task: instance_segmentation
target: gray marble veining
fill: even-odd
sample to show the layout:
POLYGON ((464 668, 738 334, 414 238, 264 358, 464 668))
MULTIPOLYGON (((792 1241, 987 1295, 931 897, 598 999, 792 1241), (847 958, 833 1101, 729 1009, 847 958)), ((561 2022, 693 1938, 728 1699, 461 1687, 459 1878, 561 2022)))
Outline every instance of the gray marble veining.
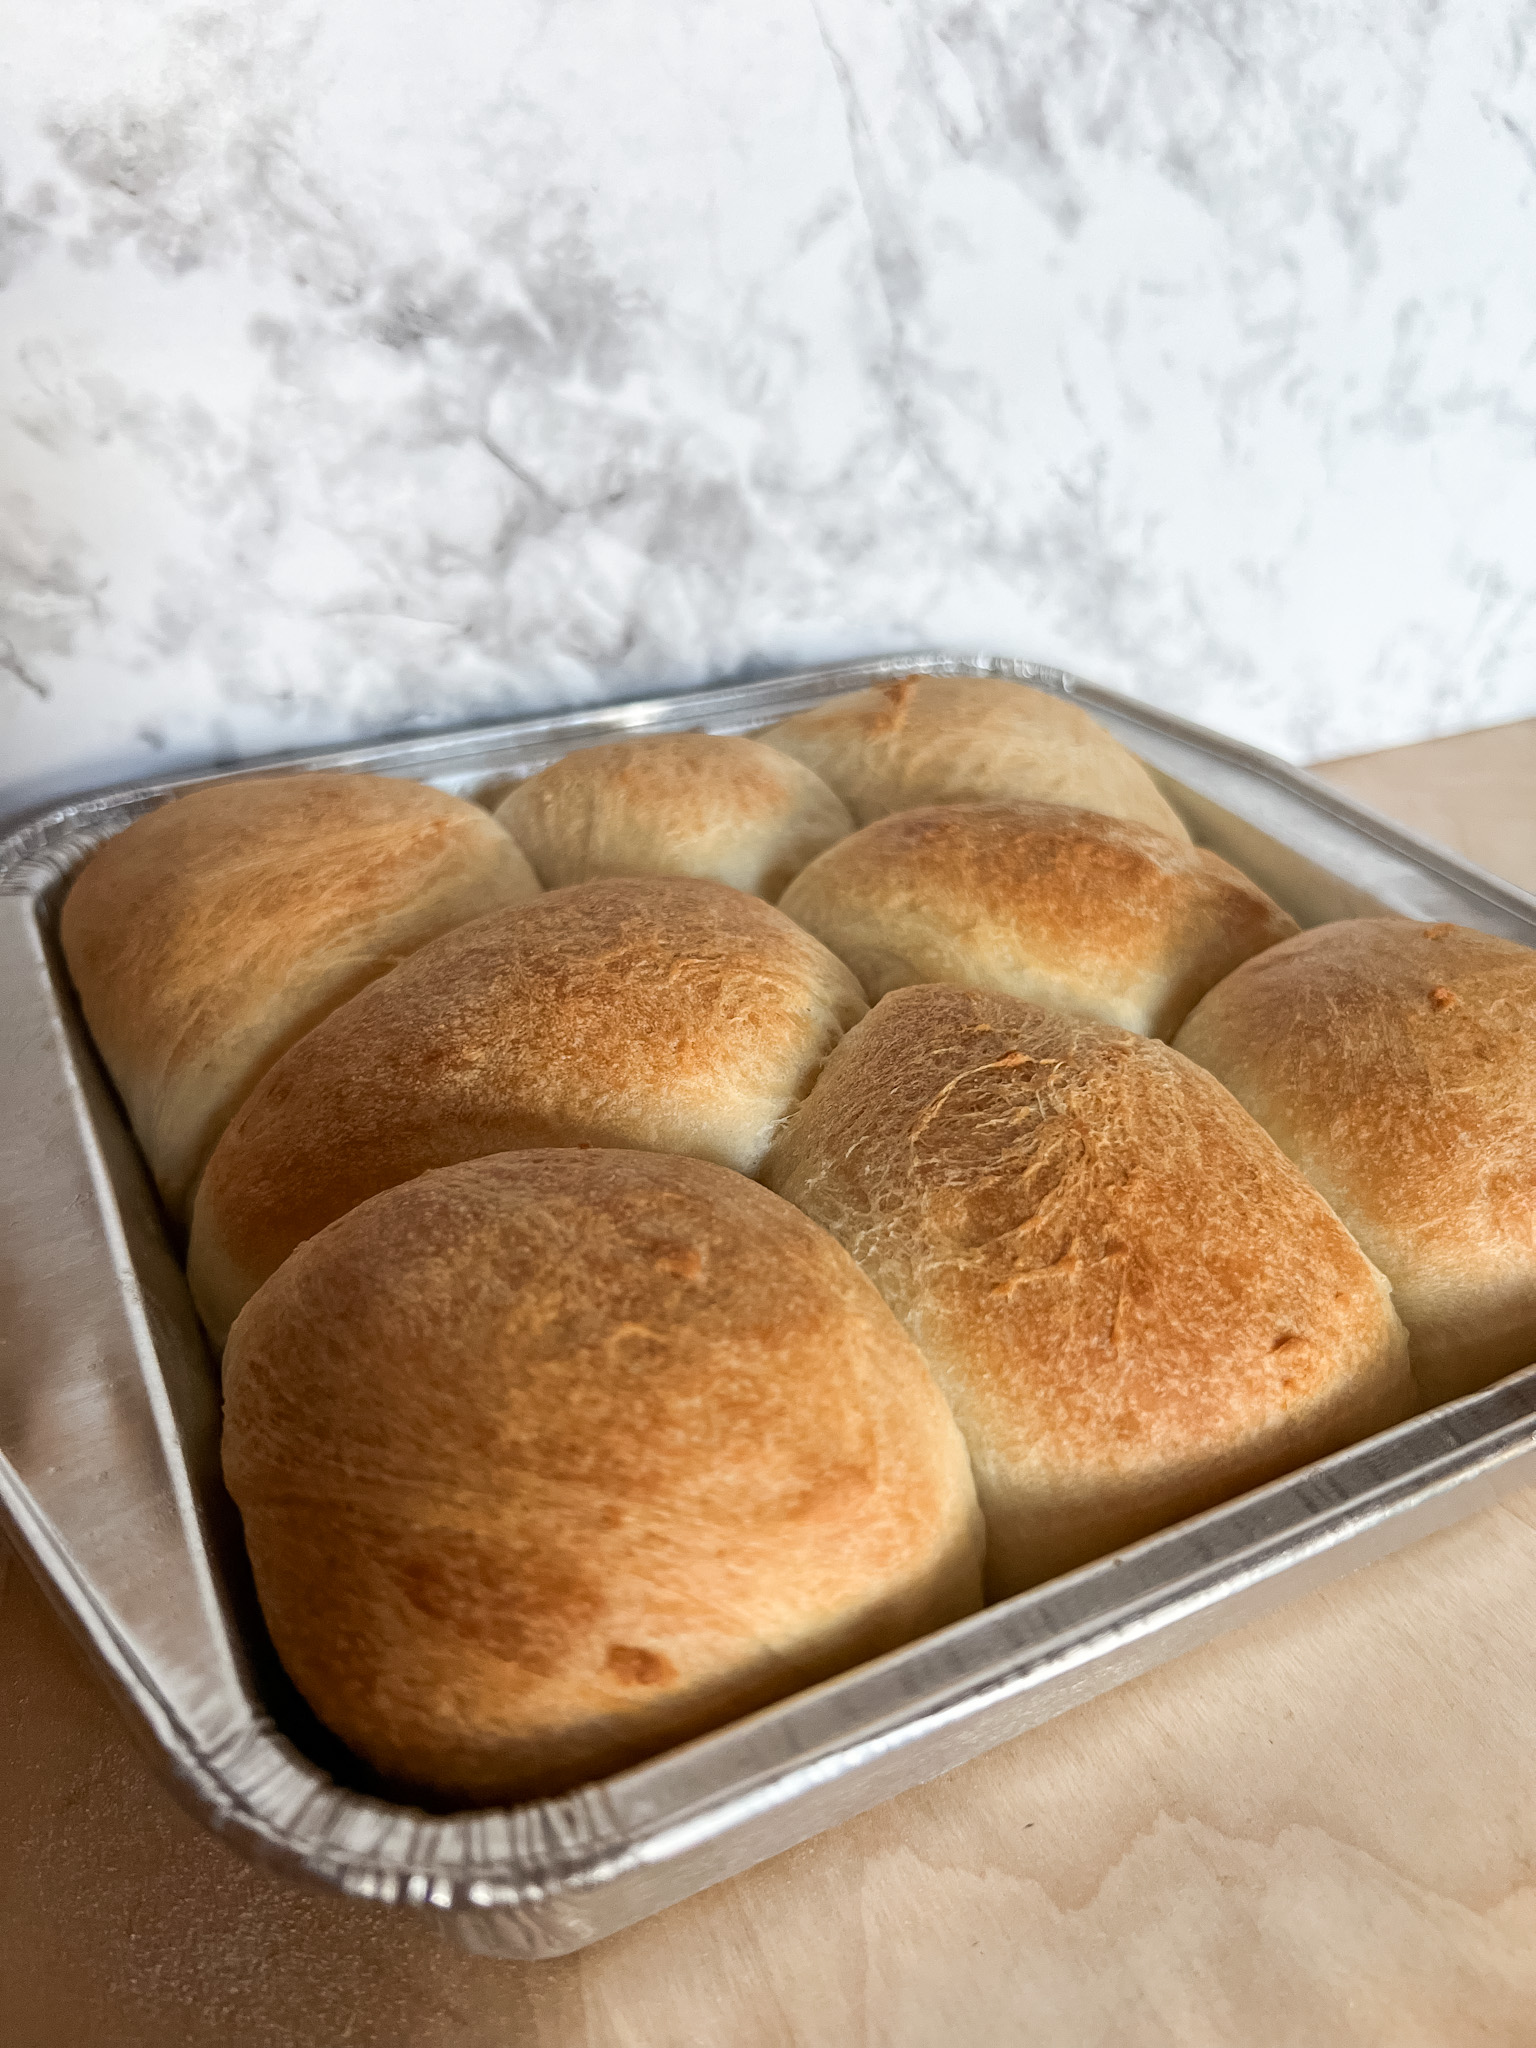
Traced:
POLYGON ((9 27, 0 135, 0 773, 16 800, 154 765, 674 686, 794 661, 945 641, 1050 659, 1301 759, 1536 711, 1536 9, 1532 0, 1370 8, 1311 1, 766 0, 754 10, 690 0, 466 0, 436 11, 391 0, 186 7, 60 0, 9 27))

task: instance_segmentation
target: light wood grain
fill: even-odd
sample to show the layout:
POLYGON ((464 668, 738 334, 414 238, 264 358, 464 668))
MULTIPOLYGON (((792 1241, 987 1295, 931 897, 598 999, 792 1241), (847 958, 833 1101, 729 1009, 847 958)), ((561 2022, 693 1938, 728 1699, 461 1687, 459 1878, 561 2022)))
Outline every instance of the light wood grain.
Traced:
MULTIPOLYGON (((971 2048, 971 2044, 1381 2044, 1381 2048, 1536 2042, 1536 1490, 1315 1595, 583 1955, 532 1967, 461 1956, 422 1924, 291 1887, 244 1864, 180 1814, 148 1778, 111 1707, 19 1565, 0 1563, 0 2041, 10 2048, 355 2044, 759 2048, 971 2048)), ((1536 723, 1481 749, 1446 741, 1468 806, 1442 834, 1476 857, 1516 845, 1486 796, 1500 760, 1536 761, 1536 723)), ((1405 750, 1401 786, 1390 755, 1326 772, 1424 829, 1427 804, 1443 800, 1428 748, 1405 750)))
POLYGON ((1313 771, 1340 788, 1526 888, 1536 892, 1536 724, 1536 720, 1475 731, 1413 746, 1316 765, 1313 771))

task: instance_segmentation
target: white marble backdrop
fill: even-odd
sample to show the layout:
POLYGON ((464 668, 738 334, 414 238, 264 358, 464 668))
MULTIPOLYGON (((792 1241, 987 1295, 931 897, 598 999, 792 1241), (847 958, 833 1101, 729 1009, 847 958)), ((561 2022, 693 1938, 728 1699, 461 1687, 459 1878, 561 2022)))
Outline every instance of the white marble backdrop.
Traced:
POLYGON ((800 660, 943 641, 1049 658, 1300 759, 1536 712, 1536 3, 1520 0, 731 0, 254 0, 177 8, 159 0, 56 0, 9 16, 0 95, 0 776, 11 802, 162 765, 678 685, 800 660))

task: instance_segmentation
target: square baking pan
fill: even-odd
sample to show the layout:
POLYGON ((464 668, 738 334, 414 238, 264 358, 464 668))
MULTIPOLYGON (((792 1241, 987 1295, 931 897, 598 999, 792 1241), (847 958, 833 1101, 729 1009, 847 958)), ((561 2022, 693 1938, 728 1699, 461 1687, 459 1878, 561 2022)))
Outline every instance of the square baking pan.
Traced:
MULTIPOLYGON (((52 807, 0 839, 0 1196, 4 1315, 0 1331, 0 1508, 42 1582, 182 1800, 245 1855, 316 1884, 435 1915, 475 1952, 528 1959, 577 1949, 974 1756, 1216 1634, 1470 1512, 1536 1474, 1536 1368, 1523 1371, 635 1768, 564 1797, 510 1809, 438 1816, 390 1801, 307 1712, 275 1660, 256 1605, 237 1520, 219 1479, 217 1382, 149 1176, 82 1025, 57 948, 57 915, 70 878, 95 846, 173 792, 218 778, 199 774, 98 793, 52 807)), ((912 672, 1009 677, 1078 702, 1147 763, 1196 835, 1259 881, 1304 924, 1384 911, 1463 923, 1536 946, 1536 901, 1278 761, 1103 689, 1020 661, 922 652, 649 700, 241 766, 226 773, 339 768, 396 774, 483 798, 573 748, 621 734, 694 728, 737 734, 880 679, 912 672)))

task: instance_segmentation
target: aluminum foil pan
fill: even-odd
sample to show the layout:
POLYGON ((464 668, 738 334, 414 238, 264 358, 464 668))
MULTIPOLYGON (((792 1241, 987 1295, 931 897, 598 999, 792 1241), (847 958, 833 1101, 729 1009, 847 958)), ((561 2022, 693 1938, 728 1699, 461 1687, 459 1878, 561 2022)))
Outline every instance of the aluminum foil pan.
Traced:
MULTIPOLYGON (((304 1708, 270 1651, 217 1461, 217 1384, 144 1165, 84 1033, 56 947, 57 912, 68 878, 102 839, 201 775, 136 785, 53 806, 0 840, 0 1241, 5 1309, 0 1335, 0 1511, 171 1784, 192 1809, 251 1858, 343 1892, 435 1913, 473 1951, 526 1959, 574 1950, 974 1756, 1223 1630, 1465 1514, 1536 1474, 1536 1370, 1527 1370, 643 1765, 563 1798, 502 1810, 435 1816, 384 1799, 304 1708)), ((1010 676, 1079 701, 1150 765, 1200 838, 1242 866, 1305 923, 1380 909, 1461 922, 1536 945, 1536 901, 1289 767, 1111 692, 1023 662, 921 653, 676 696, 257 764, 268 768, 367 768, 482 797, 577 746, 618 734, 694 727, 740 733, 879 678, 911 671, 1010 676)))

